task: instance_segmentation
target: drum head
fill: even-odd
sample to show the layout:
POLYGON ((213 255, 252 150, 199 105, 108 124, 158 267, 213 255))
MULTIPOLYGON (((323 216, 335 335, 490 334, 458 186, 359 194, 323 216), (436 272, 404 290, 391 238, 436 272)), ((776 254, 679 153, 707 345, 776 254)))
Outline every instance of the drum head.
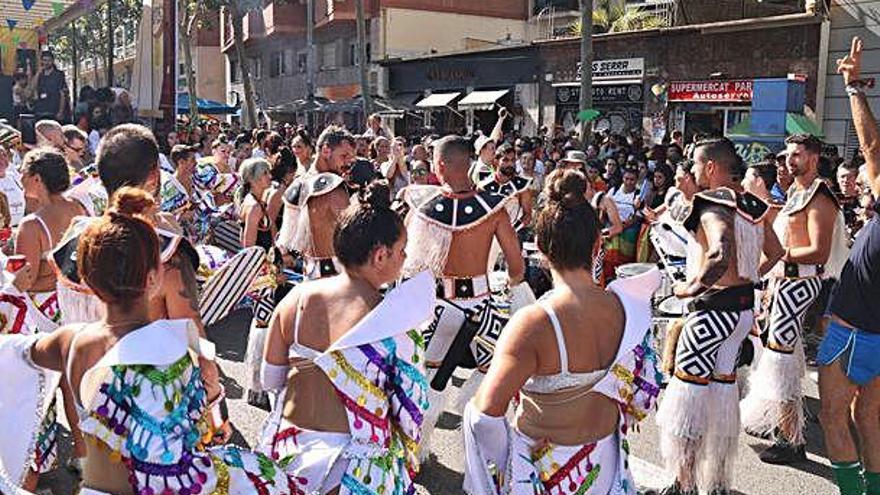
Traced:
POLYGON ((661 301, 658 305, 657 308, 660 314, 667 316, 674 317, 682 316, 685 314, 687 306, 691 299, 682 299, 675 296, 670 296, 661 301))
POLYGON ((616 272, 617 278, 621 278, 621 279, 633 277, 649 271, 655 268, 657 264, 649 263, 629 263, 617 267, 616 272))

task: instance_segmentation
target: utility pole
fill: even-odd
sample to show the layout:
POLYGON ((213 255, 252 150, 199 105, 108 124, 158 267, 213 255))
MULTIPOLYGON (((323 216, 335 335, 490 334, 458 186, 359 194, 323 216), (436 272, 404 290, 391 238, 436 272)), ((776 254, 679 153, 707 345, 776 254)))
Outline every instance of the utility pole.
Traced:
POLYGON ((114 71, 113 67, 114 59, 114 31, 112 11, 113 0, 107 0, 107 10, 106 19, 108 40, 107 43, 107 62, 108 62, 106 70, 107 80, 107 87, 114 87, 114 71))
POLYGON ((314 8, 315 10, 314 0, 307 0, 306 12, 307 56, 306 62, 307 80, 307 102, 306 125, 309 130, 314 132, 314 107, 315 95, 316 49, 314 41, 314 8))
POLYGON ((372 104, 370 92, 366 46, 366 32, 364 8, 364 0, 356 0, 357 36, 359 65, 364 117, 366 119, 372 112, 372 104))
MULTIPOLYGON (((592 74, 593 52, 592 36, 593 24, 592 20, 593 6, 593 0, 581 0, 581 44, 580 99, 579 104, 581 113, 582 111, 592 108, 592 74)), ((591 122, 581 120, 581 137, 582 145, 585 150, 592 138, 591 133, 591 122)))

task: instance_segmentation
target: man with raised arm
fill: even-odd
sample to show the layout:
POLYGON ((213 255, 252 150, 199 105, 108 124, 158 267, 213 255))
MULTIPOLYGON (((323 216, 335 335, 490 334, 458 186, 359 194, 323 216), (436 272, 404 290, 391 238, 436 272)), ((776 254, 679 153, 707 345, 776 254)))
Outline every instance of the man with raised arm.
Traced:
MULTIPOLYGON (((832 294, 830 308, 831 320, 818 354, 819 370, 820 420, 824 430, 825 443, 836 481, 842 495, 880 495, 880 358, 880 237, 880 218, 875 214, 857 237, 832 294), (855 424, 861 452, 857 450, 850 428, 852 418, 855 424)), ((860 79, 863 42, 857 37, 852 40, 850 55, 838 61, 838 72, 843 76, 861 149, 866 161, 865 171, 873 198, 880 198, 880 133, 865 94, 866 83, 860 79)), ((880 213, 880 203, 875 202, 874 210, 880 213)))

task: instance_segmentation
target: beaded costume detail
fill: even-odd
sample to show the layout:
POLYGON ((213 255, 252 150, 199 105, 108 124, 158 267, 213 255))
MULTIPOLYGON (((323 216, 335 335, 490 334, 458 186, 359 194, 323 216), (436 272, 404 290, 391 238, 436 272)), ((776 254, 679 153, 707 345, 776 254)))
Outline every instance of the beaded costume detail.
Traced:
MULTIPOLYGON (((94 368, 84 375, 83 384, 90 377, 98 388, 87 404, 80 425, 88 441, 107 451, 110 459, 124 464, 129 470, 129 481, 136 494, 143 495, 233 493, 277 494, 296 493, 296 488, 284 472, 265 456, 233 447, 206 447, 204 443, 212 437, 206 418, 206 394, 193 351, 184 351, 181 357, 169 364, 161 365, 126 363, 94 368)), ((168 325, 183 323, 159 321, 136 332, 150 331, 150 327, 164 334, 169 332, 168 325)))

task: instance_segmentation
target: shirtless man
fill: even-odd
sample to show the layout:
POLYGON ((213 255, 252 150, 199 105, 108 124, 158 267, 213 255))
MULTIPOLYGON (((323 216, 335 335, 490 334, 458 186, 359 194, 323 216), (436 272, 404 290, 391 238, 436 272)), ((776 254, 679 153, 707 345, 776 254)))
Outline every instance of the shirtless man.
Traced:
POLYGON ((355 157, 355 138, 343 128, 333 125, 326 128, 317 139, 315 159, 310 169, 303 175, 295 179, 284 194, 285 210, 277 244, 282 250, 300 253, 304 259, 304 276, 310 280, 336 275, 339 271, 333 247, 333 235, 339 214, 349 205, 350 197, 345 186, 345 178, 355 157))
MULTIPOLYGON (((453 371, 459 366, 478 369, 462 393, 466 402, 474 392, 491 360, 495 343, 508 317, 499 313, 492 302, 487 272, 491 244, 496 238, 508 262, 507 272, 512 295, 511 308, 518 307, 523 298, 528 299, 530 291, 523 281, 524 265, 518 240, 505 207, 506 197, 477 189, 468 174, 468 141, 456 136, 447 136, 437 142, 434 155, 434 171, 443 186, 409 186, 400 195, 408 211, 407 220, 409 238, 404 273, 408 276, 429 268, 437 278, 438 303, 433 321, 423 332, 427 345, 426 360, 433 393, 429 399, 431 405, 423 424, 423 439, 427 440, 431 429, 444 408, 443 391, 453 371)), ((429 450, 423 442, 423 452, 426 456, 429 450)))
POLYGON ((785 249, 785 254, 771 273, 773 300, 771 304, 767 343, 751 379, 752 387, 742 403, 743 424, 749 432, 766 435, 778 431, 775 444, 760 454, 761 461, 773 464, 787 464, 806 459, 805 451, 802 379, 805 369, 802 339, 804 315, 819 296, 824 278, 834 275, 828 264, 836 242, 840 239, 837 223, 842 214, 833 192, 825 180, 819 177, 817 169, 822 144, 817 138, 807 135, 794 135, 787 138, 787 167, 795 182, 788 191, 786 203, 776 216, 774 228, 785 249))
MULTIPOLYGON (((163 277, 160 293, 151 301, 150 314, 151 319, 190 319, 197 325, 201 338, 207 339, 199 311, 199 289, 196 277, 199 261, 198 254, 189 242, 180 235, 181 231, 172 215, 156 212, 152 217, 162 247, 163 277)), ((99 177, 108 197, 124 186, 137 187, 157 195, 160 181, 159 150, 153 134, 148 128, 134 124, 124 124, 115 127, 105 134, 99 147, 96 160, 99 177)), ((72 324, 98 320, 99 314, 100 305, 97 297, 83 292, 76 264, 76 255, 80 235, 92 219, 78 216, 71 224, 70 228, 53 253, 53 260, 60 271, 58 289, 63 324, 72 324)), ((199 357, 200 367, 204 379, 208 402, 219 411, 225 398, 219 380, 218 367, 214 361, 199 357)), ((216 437, 224 440, 229 434, 228 425, 214 424, 216 437)))
POLYGON ((783 254, 777 238, 765 223, 768 206, 757 197, 741 191, 738 181, 740 163, 732 143, 727 138, 700 141, 695 146, 693 171, 697 183, 703 191, 695 195, 692 203, 678 205, 669 212, 694 236, 688 243, 688 280, 673 287, 675 295, 681 298, 693 298, 688 305, 688 313, 675 351, 674 372, 657 413, 657 422, 661 431, 661 449, 668 468, 675 477, 674 483, 662 491, 663 495, 696 494, 698 469, 701 490, 713 494, 728 494, 739 431, 737 411, 739 395, 736 384, 735 363, 740 346, 753 324, 754 284, 783 254))

